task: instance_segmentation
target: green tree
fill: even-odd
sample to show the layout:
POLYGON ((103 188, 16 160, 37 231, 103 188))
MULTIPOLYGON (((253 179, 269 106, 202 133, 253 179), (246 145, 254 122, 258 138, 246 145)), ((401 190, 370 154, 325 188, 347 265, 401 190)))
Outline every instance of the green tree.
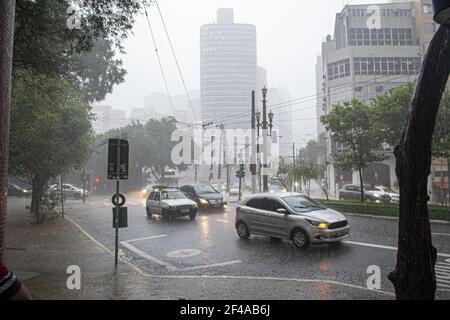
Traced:
POLYGON ((327 154, 326 145, 326 134, 321 134, 317 139, 308 141, 307 145, 299 151, 298 158, 305 174, 304 179, 306 179, 309 187, 309 181, 312 180, 319 186, 324 193, 327 199, 329 198, 328 191, 328 186, 326 174, 326 152, 327 154))
POLYGON ((122 67, 122 61, 113 58, 115 49, 123 51, 122 42, 128 35, 133 25, 135 15, 143 5, 144 1, 120 0, 38 0, 34 1, 22 0, 17 0, 14 43, 13 69, 15 78, 21 74, 15 71, 25 69, 57 79, 62 79, 68 81, 75 87, 84 92, 88 101, 99 101, 112 91, 112 86, 122 82, 125 72, 122 67), (80 28, 69 29, 67 25, 72 17, 66 12, 70 5, 76 7, 80 16, 80 28))
POLYGON ((10 173, 26 180, 32 187, 32 198, 31 211, 39 222, 42 205, 42 200, 49 182, 63 171, 79 168, 88 159, 92 136, 91 123, 91 116, 82 94, 74 89, 66 82, 42 77, 37 77, 29 73, 23 72, 18 80, 14 81, 12 101, 11 121, 10 156, 10 173))
POLYGON ((321 121, 331 133, 332 142, 343 144, 340 151, 334 152, 333 157, 336 165, 346 170, 353 170, 358 171, 360 179, 361 191, 361 202, 364 202, 364 186, 362 171, 370 163, 384 159, 383 155, 376 150, 380 150, 380 140, 374 132, 374 128, 370 121, 370 108, 365 102, 355 100, 335 105, 328 115, 322 116, 321 121))
POLYGON ((399 87, 391 89, 383 94, 378 95, 371 99, 370 118, 370 122, 372 123, 374 134, 378 135, 378 138, 389 145, 389 147, 393 150, 400 140, 402 133, 408 110, 415 84, 415 82, 409 82, 399 87))

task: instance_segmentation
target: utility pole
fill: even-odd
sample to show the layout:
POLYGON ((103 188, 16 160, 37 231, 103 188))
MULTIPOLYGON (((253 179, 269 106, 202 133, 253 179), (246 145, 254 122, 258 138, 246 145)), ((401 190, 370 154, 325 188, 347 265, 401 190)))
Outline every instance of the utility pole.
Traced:
POLYGON ((86 167, 84 164, 83 169, 82 177, 83 181, 82 180, 83 184, 83 197, 82 195, 83 203, 87 202, 86 201, 86 167))
POLYGON ((256 157, 257 153, 256 146, 256 108, 255 95, 255 91, 252 91, 252 101, 251 122, 251 128, 252 132, 251 141, 251 163, 250 168, 251 166, 252 182, 252 194, 256 193, 257 175, 257 164, 256 157))
POLYGON ((224 124, 220 124, 219 128, 221 129, 220 138, 219 154, 218 173, 218 177, 217 175, 218 180, 220 180, 222 176, 222 164, 224 160, 225 156, 224 147, 223 149, 224 139, 224 128, 225 128, 224 124))
POLYGON ((263 119, 262 123, 263 145, 263 190, 264 192, 268 192, 268 184, 267 165, 267 130, 268 126, 267 119, 267 100, 266 98, 268 89, 265 86, 262 90, 263 98, 263 119))
POLYGON ((298 191, 296 189, 296 181, 295 174, 296 168, 296 164, 295 147, 295 143, 294 141, 292 146, 293 158, 293 190, 294 192, 298 191))

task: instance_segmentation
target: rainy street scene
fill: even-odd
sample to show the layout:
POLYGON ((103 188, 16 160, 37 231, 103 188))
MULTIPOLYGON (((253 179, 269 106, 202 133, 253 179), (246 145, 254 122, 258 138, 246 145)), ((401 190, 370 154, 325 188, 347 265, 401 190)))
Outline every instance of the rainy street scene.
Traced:
POLYGON ((1 0, 0 9, 0 300, 144 300, 151 303, 172 302, 161 307, 170 319, 278 318, 291 301, 450 300, 450 0, 381 0, 317 1, 159 0, 1 0))

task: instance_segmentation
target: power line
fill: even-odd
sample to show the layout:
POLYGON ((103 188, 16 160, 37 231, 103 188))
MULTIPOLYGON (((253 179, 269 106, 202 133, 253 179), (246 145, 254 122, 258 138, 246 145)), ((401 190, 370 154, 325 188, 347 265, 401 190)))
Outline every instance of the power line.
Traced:
POLYGON ((156 42, 155 38, 148 15, 145 3, 143 5, 146 18, 148 24, 152 39, 156 54, 160 68, 162 76, 165 86, 168 97, 173 114, 175 114, 175 111, 172 99, 170 93, 165 74, 164 70, 159 53, 156 42))
POLYGON ((155 2, 157 8, 164 28, 174 59, 181 79, 183 86, 193 114, 195 122, 197 120, 195 112, 186 84, 184 77, 182 73, 181 68, 176 55, 175 52, 171 39, 169 35, 167 27, 164 19, 159 5, 157 0, 153 1, 155 2))
MULTIPOLYGON (((314 100, 322 96, 324 97, 331 96, 346 92, 348 87, 352 87, 356 84, 351 83, 346 85, 335 88, 328 93, 324 94, 309 95, 304 97, 294 99, 279 103, 268 107, 268 108, 272 110, 276 110, 314 100)), ((367 81, 357 83, 356 86, 367 87, 374 84, 373 80, 374 81, 380 80, 384 78, 389 78, 393 75, 386 75, 379 77, 367 80, 367 81), (365 83, 367 85, 361 85, 365 83)), ((224 118, 225 121, 232 120, 236 119, 248 114, 247 112, 228 116, 224 118)), ((412 75, 405 75, 390 79, 388 80, 393 81, 411 77, 412 75)), ((286 113, 315 108, 318 106, 316 105, 310 107, 298 109, 296 110, 286 111, 286 113)))

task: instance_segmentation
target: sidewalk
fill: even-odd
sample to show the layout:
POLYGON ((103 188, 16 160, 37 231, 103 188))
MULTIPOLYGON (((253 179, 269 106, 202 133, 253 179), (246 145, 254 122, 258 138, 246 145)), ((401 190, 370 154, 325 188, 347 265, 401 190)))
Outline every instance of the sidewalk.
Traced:
POLYGON ((126 263, 122 263, 116 276, 113 271, 113 258, 110 253, 100 247, 67 219, 59 218, 40 225, 33 224, 26 218, 25 203, 20 201, 9 201, 9 210, 7 232, 7 244, 6 263, 15 270, 18 276, 29 289, 35 299, 161 299, 222 299, 226 300, 235 299, 283 299, 391 299, 391 296, 354 287, 337 285, 332 283, 287 281, 276 279, 265 279, 212 276, 208 277, 175 275, 168 277, 163 277, 141 274, 126 263), (78 265, 81 269, 81 290, 68 290, 65 282, 69 276, 66 272, 66 268, 71 265, 78 265))

